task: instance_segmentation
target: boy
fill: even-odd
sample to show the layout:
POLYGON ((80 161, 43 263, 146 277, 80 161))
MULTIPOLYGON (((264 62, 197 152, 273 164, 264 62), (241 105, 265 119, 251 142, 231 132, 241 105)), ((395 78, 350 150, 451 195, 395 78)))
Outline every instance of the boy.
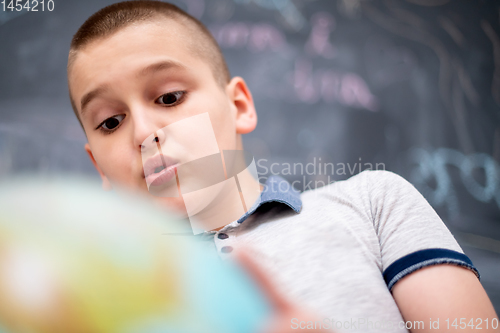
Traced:
MULTIPOLYGON (((450 326, 456 318, 462 333, 480 328, 493 332, 491 325, 486 329, 485 320, 491 321, 497 316, 478 279, 479 274, 435 212, 413 186, 400 177, 390 172, 368 171, 344 181, 298 195, 285 180, 278 177, 270 178, 254 204, 238 217, 219 225, 207 220, 202 238, 210 240, 222 258, 231 257, 242 244, 248 244, 249 252, 241 257, 280 310, 271 332, 323 329, 384 332, 425 332, 454 329, 450 326), (279 295, 284 295, 315 313, 317 322, 279 295)), ((123 185, 148 195, 159 204, 180 214, 189 215, 189 206, 184 196, 156 196, 150 193, 149 171, 143 168, 141 156, 145 145, 158 143, 158 149, 168 148, 161 130, 179 122, 208 113, 218 151, 243 150, 241 136, 256 128, 257 118, 251 94, 243 79, 238 77, 231 78, 223 57, 214 39, 201 23, 171 4, 153 1, 135 1, 115 4, 102 9, 87 20, 73 37, 68 64, 68 80, 73 108, 87 136, 85 148, 101 177, 106 190, 123 185)), ((175 169, 176 161, 189 152, 171 145, 169 162, 162 162, 164 175, 175 169)), ((224 216, 227 206, 220 200, 212 211, 217 216, 224 216)), ((257 181, 245 176, 249 187, 255 188, 257 181)))

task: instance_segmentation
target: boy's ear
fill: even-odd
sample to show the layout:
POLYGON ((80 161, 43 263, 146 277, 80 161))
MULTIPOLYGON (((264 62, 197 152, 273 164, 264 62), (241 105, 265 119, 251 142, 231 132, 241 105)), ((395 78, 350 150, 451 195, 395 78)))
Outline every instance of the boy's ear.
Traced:
POLYGON ((92 152, 88 143, 86 143, 84 147, 91 161, 96 169, 99 173, 101 177, 102 181, 102 186, 105 191, 110 191, 112 188, 111 184, 108 178, 104 174, 96 162, 92 152))
POLYGON ((226 87, 226 91, 228 96, 233 103, 236 109, 236 130, 238 134, 246 134, 252 132, 255 128, 257 124, 257 116, 252 96, 250 91, 243 78, 239 77, 233 77, 226 87))

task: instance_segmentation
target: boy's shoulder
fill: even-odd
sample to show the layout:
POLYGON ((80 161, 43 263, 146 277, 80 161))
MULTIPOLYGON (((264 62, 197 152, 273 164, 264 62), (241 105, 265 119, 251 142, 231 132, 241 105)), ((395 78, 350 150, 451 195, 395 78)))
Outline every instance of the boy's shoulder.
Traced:
POLYGON ((344 180, 335 181, 327 185, 315 189, 302 192, 302 197, 333 194, 339 194, 348 195, 352 193, 359 197, 366 195, 372 196, 385 195, 389 195, 397 193, 400 189, 407 190, 415 190, 414 186, 404 178, 396 173, 386 170, 365 170, 344 180))

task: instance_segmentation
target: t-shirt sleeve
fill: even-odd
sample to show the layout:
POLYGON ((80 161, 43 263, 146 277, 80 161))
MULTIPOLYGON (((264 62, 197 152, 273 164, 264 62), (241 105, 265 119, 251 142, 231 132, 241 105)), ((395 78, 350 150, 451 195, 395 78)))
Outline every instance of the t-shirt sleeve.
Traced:
POLYGON ((423 267, 439 264, 451 264, 464 267, 472 271, 479 278, 479 273, 471 261, 465 254, 449 230, 432 207, 413 185, 397 174, 387 171, 371 171, 366 173, 366 184, 369 189, 370 208, 375 231, 379 238, 384 278, 389 290, 403 277, 423 267))

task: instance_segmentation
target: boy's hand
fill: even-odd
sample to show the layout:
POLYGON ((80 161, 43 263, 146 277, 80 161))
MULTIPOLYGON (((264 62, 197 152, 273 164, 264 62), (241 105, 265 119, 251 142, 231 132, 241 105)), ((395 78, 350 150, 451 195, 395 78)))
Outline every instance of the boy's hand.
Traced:
POLYGON ((320 329, 308 329, 303 325, 304 329, 297 328, 297 322, 307 323, 309 321, 313 322, 317 321, 321 322, 321 318, 313 314, 305 308, 295 304, 279 293, 268 275, 250 255, 248 250, 243 249, 239 249, 235 254, 238 261, 260 288, 266 296, 274 309, 273 315, 263 331, 257 333, 278 333, 301 332, 333 332, 332 330, 320 329), (294 318, 298 319, 292 322, 294 318))

